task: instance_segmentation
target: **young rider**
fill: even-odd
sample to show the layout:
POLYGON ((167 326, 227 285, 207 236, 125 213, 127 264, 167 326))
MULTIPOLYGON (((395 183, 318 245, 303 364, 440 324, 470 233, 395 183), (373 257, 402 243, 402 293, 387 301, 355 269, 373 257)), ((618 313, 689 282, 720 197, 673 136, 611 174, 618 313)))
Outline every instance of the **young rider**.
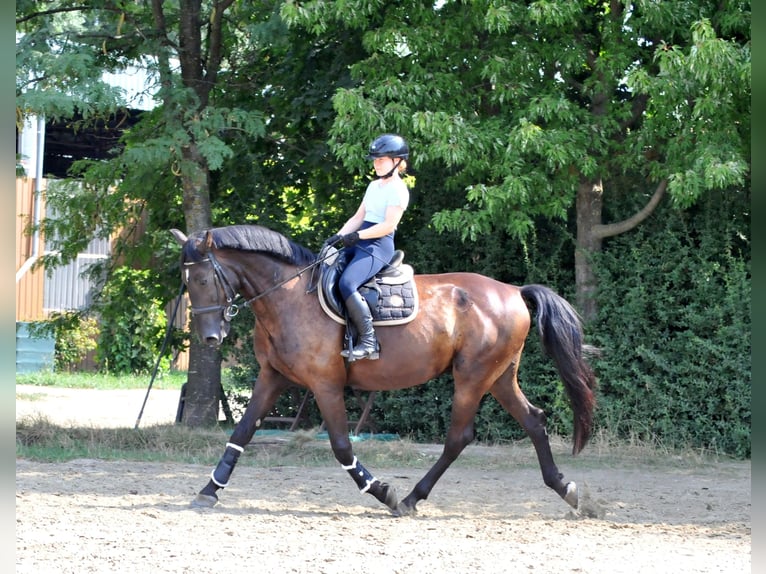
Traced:
POLYGON ((373 326, 371 311, 364 298, 358 290, 387 264, 393 256, 395 231, 409 202, 409 190, 400 176, 405 172, 409 155, 408 145, 401 136, 394 134, 382 134, 370 144, 367 159, 372 160, 377 178, 370 183, 356 212, 346 222, 337 233, 326 241, 325 246, 342 240, 346 249, 351 251, 349 260, 339 280, 339 289, 349 317, 358 335, 356 344, 350 350, 341 352, 351 361, 368 358, 379 359, 379 347, 373 326))

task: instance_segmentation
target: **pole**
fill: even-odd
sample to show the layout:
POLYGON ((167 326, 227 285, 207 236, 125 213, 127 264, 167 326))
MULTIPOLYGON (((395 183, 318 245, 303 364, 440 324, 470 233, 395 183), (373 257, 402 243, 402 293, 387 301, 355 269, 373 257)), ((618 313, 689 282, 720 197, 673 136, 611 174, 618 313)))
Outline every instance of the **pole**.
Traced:
POLYGON ((176 304, 173 310, 159 354, 156 362, 153 371, 146 393, 144 400, 136 421, 134 429, 138 429, 148 398, 151 389, 157 374, 160 362, 164 354, 165 349, 170 336, 177 311, 186 285, 182 282, 180 291, 177 297, 176 304))

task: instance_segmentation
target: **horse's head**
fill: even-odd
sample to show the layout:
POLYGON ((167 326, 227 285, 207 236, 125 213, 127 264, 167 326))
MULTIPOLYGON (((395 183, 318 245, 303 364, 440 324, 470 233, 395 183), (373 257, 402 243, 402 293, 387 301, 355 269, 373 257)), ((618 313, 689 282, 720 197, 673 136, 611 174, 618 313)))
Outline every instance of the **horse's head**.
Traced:
POLYGON ((193 325, 201 341, 213 346, 219 346, 229 332, 231 318, 237 313, 237 307, 232 303, 237 293, 225 271, 218 262, 213 252, 213 242, 211 232, 206 232, 201 238, 194 236, 189 238, 182 232, 176 229, 170 231, 182 247, 181 267, 182 279, 189 293, 193 325))

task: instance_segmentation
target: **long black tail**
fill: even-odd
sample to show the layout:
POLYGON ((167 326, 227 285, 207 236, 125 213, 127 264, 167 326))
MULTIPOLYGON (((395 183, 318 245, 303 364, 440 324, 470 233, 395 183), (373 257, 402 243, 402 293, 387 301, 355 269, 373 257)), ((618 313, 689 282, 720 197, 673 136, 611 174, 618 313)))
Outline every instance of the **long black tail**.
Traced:
POLYGON ((587 443, 592 430, 596 380, 592 369, 583 356, 583 331, 580 318, 575 309, 562 297, 546 286, 534 284, 521 287, 521 295, 534 303, 536 310, 535 318, 544 350, 553 361, 562 380, 574 414, 574 435, 573 454, 578 454, 587 443))

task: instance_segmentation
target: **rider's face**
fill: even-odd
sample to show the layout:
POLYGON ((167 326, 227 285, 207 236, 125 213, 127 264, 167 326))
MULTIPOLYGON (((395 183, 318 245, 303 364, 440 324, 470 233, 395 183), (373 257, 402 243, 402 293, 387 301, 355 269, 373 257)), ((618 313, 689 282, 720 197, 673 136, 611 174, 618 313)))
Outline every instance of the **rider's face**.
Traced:
POLYGON ((390 157, 379 157, 373 159, 373 164, 376 174, 380 176, 387 174, 394 166, 394 159, 390 157))

